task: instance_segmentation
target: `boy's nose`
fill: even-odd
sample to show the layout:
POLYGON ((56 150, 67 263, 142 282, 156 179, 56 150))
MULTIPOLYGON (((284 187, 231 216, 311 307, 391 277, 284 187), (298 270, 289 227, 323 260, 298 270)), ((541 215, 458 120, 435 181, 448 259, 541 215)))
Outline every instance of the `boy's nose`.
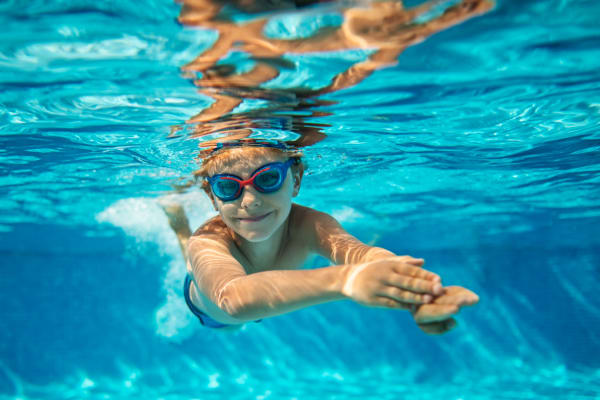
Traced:
POLYGON ((260 207, 262 204, 261 194, 255 188, 249 185, 244 188, 241 197, 241 206, 246 209, 251 209, 260 207))

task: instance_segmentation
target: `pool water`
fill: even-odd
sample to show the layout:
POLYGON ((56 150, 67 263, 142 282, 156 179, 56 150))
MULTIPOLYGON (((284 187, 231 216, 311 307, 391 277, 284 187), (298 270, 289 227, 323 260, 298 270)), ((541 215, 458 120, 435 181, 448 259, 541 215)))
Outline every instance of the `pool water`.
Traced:
MULTIPOLYGON (((404 49, 395 65, 379 69, 355 85, 321 95, 302 98, 301 91, 325 87, 335 75, 372 54, 370 49, 289 54, 276 61, 281 74, 258 88, 221 93, 241 101, 238 107, 214 120, 195 121, 215 100, 180 69, 212 46, 217 36, 214 30, 177 23, 182 5, 166 0, 144 0, 140 2, 42 1, 0 3, 0 193, 0 304, 0 399, 406 399, 600 399, 600 233, 600 3, 583 1, 498 1, 493 9, 404 49), (319 139, 302 149, 308 166, 297 202, 332 214, 353 234, 365 242, 426 259, 426 268, 441 275, 445 285, 462 285, 479 294, 480 304, 460 311, 457 328, 442 336, 425 336, 406 312, 360 306, 349 301, 330 303, 272 318, 229 335, 201 327, 186 307, 180 290, 185 271, 183 258, 158 201, 182 203, 194 228, 215 212, 197 186, 177 191, 198 167, 198 152, 204 141, 225 137, 233 129, 250 129, 250 137, 293 141, 306 136, 319 139)), ((320 28, 340 24, 339 6, 330 3, 269 15, 265 35, 285 39, 310 36, 320 28)), ((229 51, 220 64, 251 70, 254 61, 241 51, 229 51)), ((310 258, 306 268, 329 265, 324 259, 310 258)), ((234 19, 253 19, 239 12, 234 19)))

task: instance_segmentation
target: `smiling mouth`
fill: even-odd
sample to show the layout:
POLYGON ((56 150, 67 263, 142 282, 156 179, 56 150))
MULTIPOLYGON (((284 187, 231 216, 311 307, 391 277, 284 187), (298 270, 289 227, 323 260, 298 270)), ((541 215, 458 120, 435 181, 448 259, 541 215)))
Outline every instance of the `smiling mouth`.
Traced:
POLYGON ((271 214, 271 212, 270 212, 261 216, 249 218, 239 218, 240 221, 251 222, 256 222, 262 220, 271 214))

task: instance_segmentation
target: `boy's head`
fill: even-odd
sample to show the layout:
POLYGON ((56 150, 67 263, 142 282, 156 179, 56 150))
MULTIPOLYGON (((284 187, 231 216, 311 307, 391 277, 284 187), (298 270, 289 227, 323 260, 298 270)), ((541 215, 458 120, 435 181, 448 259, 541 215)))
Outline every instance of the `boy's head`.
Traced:
POLYGON ((283 146, 242 146, 222 147, 205 158, 201 167, 195 176, 203 179, 202 186, 228 227, 249 241, 256 242, 268 239, 286 220, 291 210, 292 200, 298 193, 304 170, 300 152, 283 146))

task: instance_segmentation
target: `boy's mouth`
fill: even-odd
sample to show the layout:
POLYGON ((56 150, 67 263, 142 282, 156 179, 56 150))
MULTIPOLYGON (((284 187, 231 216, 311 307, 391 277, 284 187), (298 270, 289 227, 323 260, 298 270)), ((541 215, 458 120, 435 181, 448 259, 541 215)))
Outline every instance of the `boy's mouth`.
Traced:
POLYGON ((256 217, 240 218, 238 219, 241 221, 252 222, 256 222, 261 220, 265 218, 272 213, 270 212, 267 213, 256 217))

